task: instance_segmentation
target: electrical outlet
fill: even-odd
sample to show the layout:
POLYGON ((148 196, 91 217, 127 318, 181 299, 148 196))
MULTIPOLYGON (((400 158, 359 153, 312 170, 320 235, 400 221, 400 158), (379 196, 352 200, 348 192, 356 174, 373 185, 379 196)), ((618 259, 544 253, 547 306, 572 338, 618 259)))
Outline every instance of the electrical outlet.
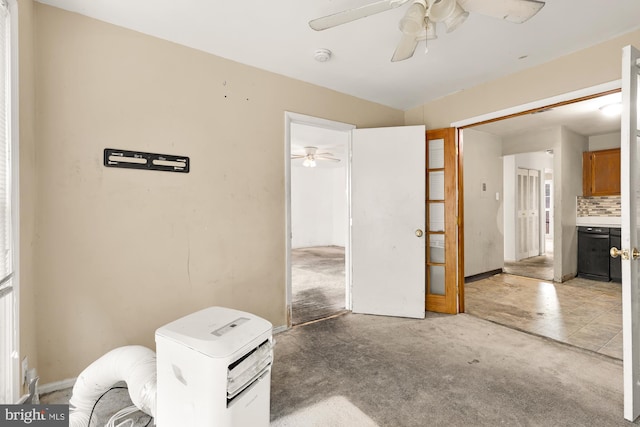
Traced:
POLYGON ((25 356, 22 361, 21 365, 22 377, 22 384, 25 385, 27 384, 28 361, 28 360, 29 359, 25 356))

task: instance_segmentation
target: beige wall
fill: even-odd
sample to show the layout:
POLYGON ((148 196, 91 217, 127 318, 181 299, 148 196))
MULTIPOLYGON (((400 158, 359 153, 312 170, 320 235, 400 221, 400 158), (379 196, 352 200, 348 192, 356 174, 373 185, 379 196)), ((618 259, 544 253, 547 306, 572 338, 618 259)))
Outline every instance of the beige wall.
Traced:
POLYGON ((430 129, 448 127, 454 122, 574 91, 621 79, 621 50, 623 46, 630 44, 640 47, 640 30, 619 37, 592 47, 579 51, 556 60, 462 91, 409 110, 405 112, 405 125, 425 124, 430 129))
POLYGON ((34 38, 34 5, 32 0, 18 0, 18 33, 19 98, 19 126, 18 130, 20 143, 19 149, 20 221, 20 260, 19 275, 20 319, 20 359, 27 357, 30 367, 38 366, 36 331, 36 293, 34 275, 34 247, 36 220, 36 178, 35 155, 35 123, 34 38))
POLYGON ((560 222, 557 215, 554 216, 554 236, 561 236, 560 247, 554 247, 554 281, 564 281, 577 276, 577 230, 576 223, 577 197, 582 195, 582 153, 588 150, 588 138, 578 134, 562 126, 561 131, 561 148, 559 154, 554 149, 554 162, 559 155, 560 159, 559 174, 554 165, 554 195, 555 211, 560 213, 560 222), (558 277, 558 268, 557 261, 558 255, 561 255, 561 277, 558 277))
POLYGON ((621 144, 621 132, 614 132, 608 134, 589 136, 588 140, 589 142, 589 151, 596 151, 600 150, 616 148, 620 148, 621 144))
POLYGON ((85 366, 112 348, 128 344, 141 344, 154 348, 154 330, 171 320, 211 305, 222 305, 252 312, 279 326, 285 324, 285 276, 284 111, 291 111, 349 123, 362 127, 402 125, 405 117, 402 112, 243 65, 51 7, 36 4, 37 114, 38 239, 37 244, 37 336, 41 382, 46 383, 76 376, 85 366), (190 156, 191 172, 187 174, 105 168, 102 164, 103 148, 109 147, 190 156))
POLYGON ((503 219, 504 211, 502 139, 497 136, 469 128, 464 131, 464 175, 464 206, 468 208, 464 226, 464 275, 467 277, 503 268, 504 264, 504 240, 503 219), (499 193, 499 200, 496 200, 496 193, 499 193))

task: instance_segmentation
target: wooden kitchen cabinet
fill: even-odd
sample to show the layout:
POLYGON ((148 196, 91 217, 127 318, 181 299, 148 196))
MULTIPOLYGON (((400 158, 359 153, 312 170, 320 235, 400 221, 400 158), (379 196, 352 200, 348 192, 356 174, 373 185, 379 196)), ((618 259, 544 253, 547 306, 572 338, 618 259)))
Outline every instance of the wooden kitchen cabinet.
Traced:
POLYGON ((620 195, 620 149, 608 149, 583 153, 583 196, 597 196, 620 195))

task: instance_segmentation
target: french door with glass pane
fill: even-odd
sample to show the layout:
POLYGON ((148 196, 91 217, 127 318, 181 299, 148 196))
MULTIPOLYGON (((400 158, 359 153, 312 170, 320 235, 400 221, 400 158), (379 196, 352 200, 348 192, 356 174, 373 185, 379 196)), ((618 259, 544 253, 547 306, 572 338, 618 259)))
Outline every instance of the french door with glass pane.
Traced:
POLYGON ((445 129, 431 130, 426 131, 426 182, 427 225, 426 238, 426 310, 444 313, 454 314, 458 313, 457 272, 457 221, 456 210, 457 206, 456 163, 457 158, 454 127, 445 129))

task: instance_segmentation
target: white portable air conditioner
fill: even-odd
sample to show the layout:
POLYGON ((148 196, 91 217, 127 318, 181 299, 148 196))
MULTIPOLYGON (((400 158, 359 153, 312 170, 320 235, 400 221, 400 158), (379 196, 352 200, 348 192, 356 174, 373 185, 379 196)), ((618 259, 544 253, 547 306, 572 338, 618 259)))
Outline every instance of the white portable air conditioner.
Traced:
POLYGON ((155 334, 157 365, 157 404, 156 427, 188 426, 193 427, 251 427, 269 426, 270 410, 270 379, 273 356, 272 343, 272 326, 270 322, 249 313, 220 307, 211 307, 181 318, 158 329, 155 334))

